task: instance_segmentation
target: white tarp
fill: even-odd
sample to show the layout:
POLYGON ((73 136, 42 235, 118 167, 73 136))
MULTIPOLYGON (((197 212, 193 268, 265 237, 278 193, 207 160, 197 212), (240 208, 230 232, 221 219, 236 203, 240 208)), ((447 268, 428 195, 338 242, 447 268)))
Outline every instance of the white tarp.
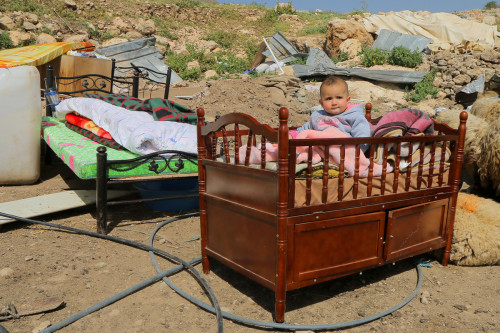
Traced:
POLYGON ((433 40, 429 47, 433 51, 441 49, 448 50, 458 47, 464 47, 470 49, 479 46, 485 48, 492 48, 496 46, 500 46, 500 35, 497 31, 497 27, 461 18, 456 15, 448 13, 426 13, 425 15, 421 12, 402 11, 375 15, 364 18, 363 23, 368 32, 377 34, 383 29, 406 34, 423 36, 433 40))

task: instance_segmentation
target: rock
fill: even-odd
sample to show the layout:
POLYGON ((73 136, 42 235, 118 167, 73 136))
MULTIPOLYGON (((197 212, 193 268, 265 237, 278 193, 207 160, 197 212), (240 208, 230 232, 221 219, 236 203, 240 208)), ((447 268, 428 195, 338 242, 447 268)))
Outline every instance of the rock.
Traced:
POLYGON ((67 7, 73 10, 76 10, 77 8, 77 3, 76 5, 75 1, 71 0, 65 0, 64 3, 67 7))
POLYGON ((465 305, 460 304, 457 304, 453 305, 453 307, 461 311, 465 311, 469 308, 465 305))
POLYGON ((79 34, 77 35, 71 35, 64 38, 63 37, 63 42, 84 42, 88 40, 88 36, 85 34, 79 34))
POLYGON ((0 270, 0 277, 9 277, 13 275, 14 271, 13 269, 9 267, 6 267, 0 270))
POLYGON ((272 102, 278 106, 282 106, 286 104, 287 101, 284 93, 282 89, 274 87, 270 87, 269 90, 270 95, 272 102))
POLYGON ((297 37, 292 37, 288 38, 291 44, 294 45, 297 50, 302 53, 308 53, 311 47, 312 48, 316 48, 322 50, 324 50, 325 46, 325 37, 323 36, 301 36, 297 37))
POLYGON ((153 20, 151 19, 145 20, 141 18, 140 17, 136 26, 136 29, 143 34, 149 36, 154 34, 155 32, 156 34, 156 28, 153 20))
POLYGON ((195 61, 191 61, 187 63, 187 67, 188 71, 190 69, 200 69, 200 65, 198 61, 194 60, 195 61))
POLYGON ((53 43, 57 42, 56 38, 46 33, 41 33, 41 34, 37 36, 36 41, 37 44, 40 44, 53 43))
POLYGON ((27 21, 26 20, 23 24, 23 29, 27 31, 33 31, 37 30, 36 26, 34 24, 27 21))
POLYGON ((34 259, 33 256, 30 255, 25 257, 25 261, 30 261, 34 259))
POLYGON ((105 47, 129 41, 125 38, 117 37, 114 38, 110 39, 103 42, 102 47, 105 47))
POLYGON ((462 86, 467 84, 471 82, 471 78, 467 75, 463 74, 459 74, 453 78, 453 82, 458 85, 462 86))
POLYGON ((30 33, 26 32, 13 31, 9 31, 9 35, 11 40, 12 40, 14 46, 22 46, 26 44, 31 40, 32 36, 30 33))
POLYGON ((326 38, 326 53, 331 57, 338 55, 339 47, 342 42, 348 39, 357 39, 363 45, 372 45, 374 40, 371 34, 367 32, 363 24, 354 20, 348 20, 335 18, 328 23, 328 28, 326 38))
POLYGON ((209 79, 211 78, 218 77, 218 75, 216 71, 214 70, 207 70, 204 74, 205 79, 209 79))
POLYGON ((495 51, 490 49, 491 50, 485 50, 485 51, 481 53, 480 59, 484 61, 496 64, 500 63, 500 52, 495 51))
POLYGON ((429 299, 430 297, 430 293, 428 291, 424 291, 421 293, 420 302, 423 304, 428 304, 430 303, 429 299))
POLYGON ((348 39, 344 41, 339 45, 339 51, 346 52, 349 54, 349 59, 353 59, 362 49, 362 45, 360 41, 356 39, 348 39))
POLYGON ((37 333, 51 326, 51 325, 50 321, 44 321, 42 322, 32 330, 32 333, 37 333))
POLYGON ((113 26, 122 32, 127 32, 132 30, 132 26, 130 23, 126 23, 121 17, 115 17, 112 22, 113 26))
POLYGON ((35 25, 39 23, 39 20, 38 15, 37 15, 33 13, 25 13, 25 21, 27 21, 35 25))
MULTIPOLYGON (((130 30, 132 31, 129 31, 124 35, 128 38, 132 40, 139 39, 143 37, 143 35, 139 32, 135 30, 130 30)), ((158 46, 157 44, 156 46, 158 46)))
POLYGON ((5 15, 5 16, 0 17, 0 29, 5 30, 10 30, 14 28, 15 27, 15 23, 14 22, 10 17, 5 15))

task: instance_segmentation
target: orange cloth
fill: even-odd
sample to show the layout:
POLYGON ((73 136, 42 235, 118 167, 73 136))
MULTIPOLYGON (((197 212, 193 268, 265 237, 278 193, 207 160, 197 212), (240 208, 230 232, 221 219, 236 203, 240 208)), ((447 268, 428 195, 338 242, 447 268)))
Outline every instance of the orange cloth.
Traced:
POLYGON ((109 139, 113 139, 110 133, 96 125, 93 121, 85 117, 80 116, 73 113, 68 113, 65 117, 66 121, 81 128, 88 130, 97 135, 104 138, 109 139))

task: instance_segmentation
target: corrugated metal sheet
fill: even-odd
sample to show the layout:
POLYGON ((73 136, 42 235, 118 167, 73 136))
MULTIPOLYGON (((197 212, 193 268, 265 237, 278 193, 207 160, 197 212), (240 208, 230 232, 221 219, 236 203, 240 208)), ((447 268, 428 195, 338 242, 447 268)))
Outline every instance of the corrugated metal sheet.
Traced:
POLYGON ((421 81, 427 72, 408 71, 396 70, 373 70, 362 68, 345 68, 335 67, 333 62, 324 51, 312 47, 305 65, 293 65, 294 72, 296 77, 321 76, 334 75, 351 76, 355 76, 377 81, 396 83, 417 83, 421 81))
MULTIPOLYGON (((164 83, 168 67, 163 61, 163 57, 154 44, 157 42, 155 37, 150 37, 117 44, 97 49, 96 52, 110 58, 115 59, 118 67, 129 67, 133 65, 149 68, 154 71, 165 75, 159 75, 149 71, 144 70, 150 79, 156 82, 164 83)), ((182 81, 178 74, 172 71, 171 83, 182 81)), ((118 68, 115 75, 124 75, 130 70, 121 70, 118 68)))
MULTIPOLYGON (((299 55, 299 52, 282 33, 278 32, 272 36, 267 42, 272 51, 278 60, 286 63, 291 61, 296 60, 295 55, 299 55)), ((262 54, 269 58, 272 58, 272 55, 268 48, 262 54)))
POLYGON ((372 46, 373 49, 380 49, 386 51, 391 51, 395 47, 402 46, 412 51, 417 51, 422 52, 432 40, 428 38, 423 36, 405 34, 398 32, 394 32, 386 29, 382 29, 374 42, 372 46))

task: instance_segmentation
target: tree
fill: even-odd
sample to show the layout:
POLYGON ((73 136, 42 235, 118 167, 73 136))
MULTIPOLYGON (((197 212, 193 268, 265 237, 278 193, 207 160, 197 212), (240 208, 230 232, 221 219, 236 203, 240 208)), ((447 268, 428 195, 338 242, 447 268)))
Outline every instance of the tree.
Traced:
POLYGON ((500 6, 495 2, 497 1, 491 1, 487 3, 484 7, 484 9, 492 9, 497 8, 500 6))

